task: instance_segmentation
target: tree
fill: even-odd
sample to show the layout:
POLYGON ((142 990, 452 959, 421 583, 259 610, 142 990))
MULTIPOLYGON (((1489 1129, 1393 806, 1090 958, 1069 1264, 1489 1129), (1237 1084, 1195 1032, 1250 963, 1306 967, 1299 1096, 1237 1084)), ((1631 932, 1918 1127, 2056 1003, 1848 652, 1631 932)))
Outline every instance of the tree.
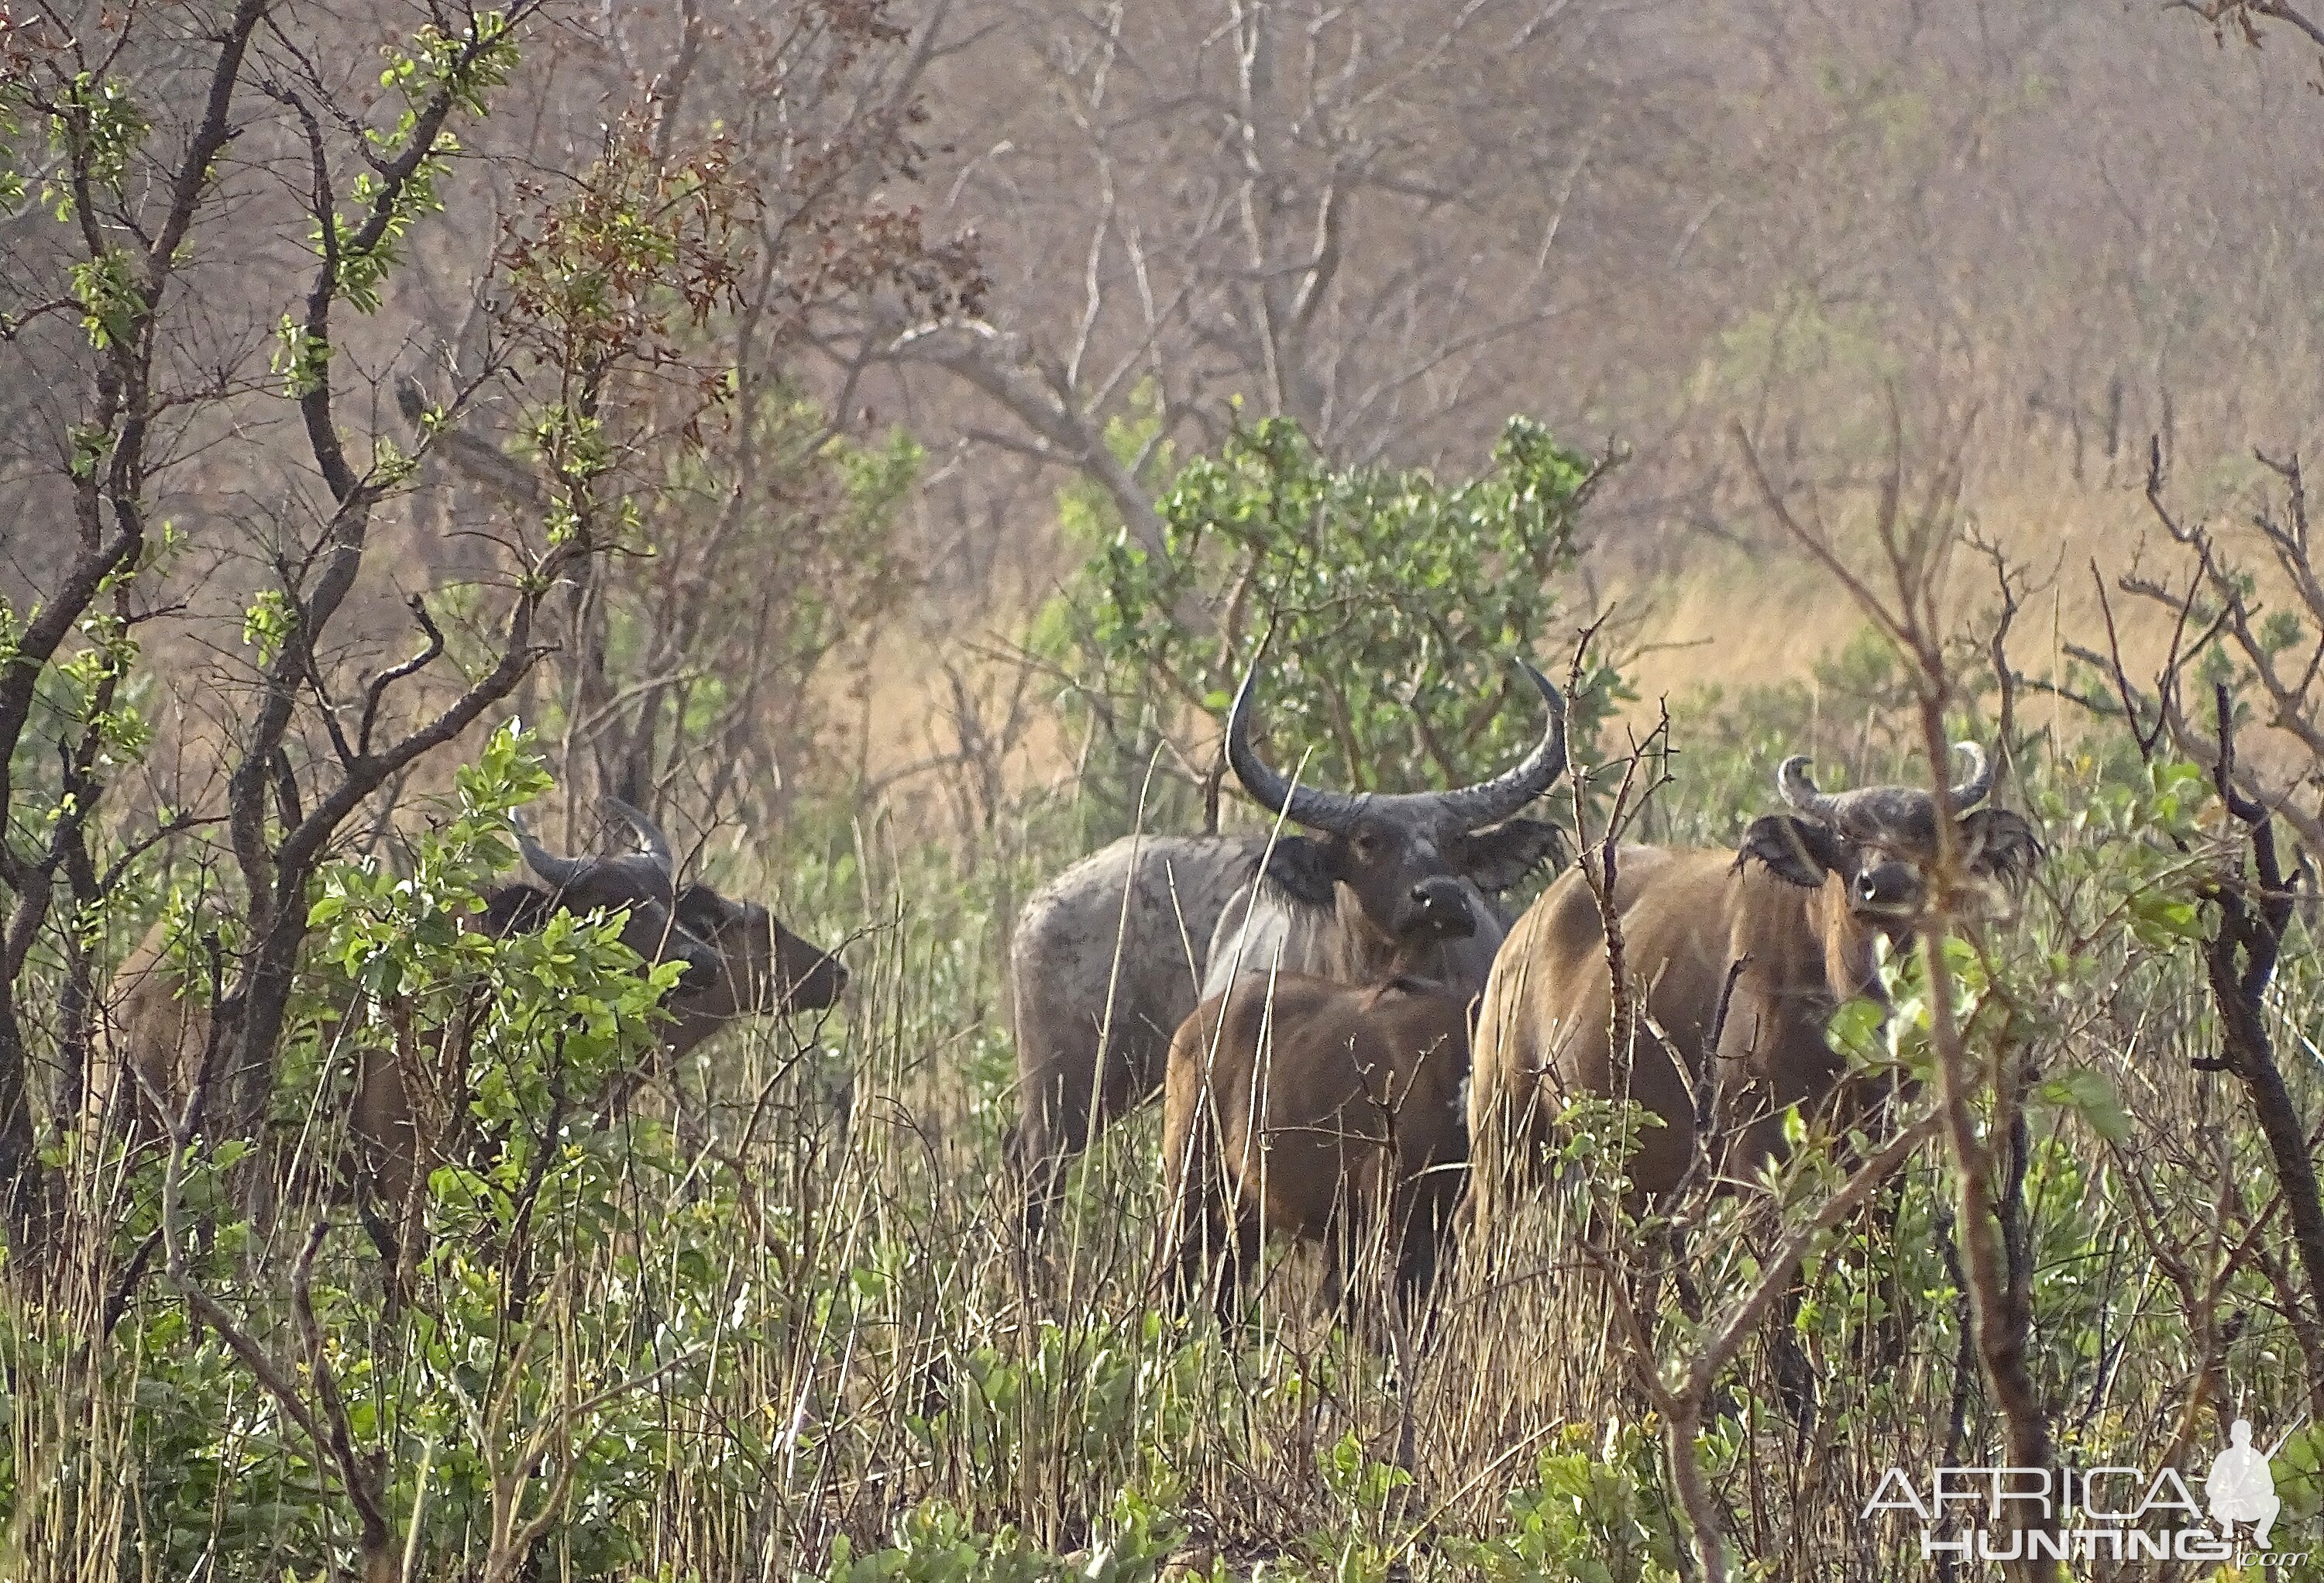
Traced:
MULTIPOLYGON (((583 171, 533 179, 540 211, 502 227, 493 273, 539 282, 518 294, 534 360, 575 373, 558 399, 586 411, 604 458, 595 489, 622 506, 589 527, 609 552, 584 564, 549 612, 558 647, 525 703, 561 745, 569 814, 599 789, 649 809, 678 791, 696 817, 731 817, 757 830, 779 825, 821 722, 817 684, 832 654, 893 619, 918 573, 892 541, 922 454, 902 430, 862 437, 855 369, 818 392, 801 367, 814 338, 874 299, 903 313, 975 312, 983 285, 972 238, 927 236, 917 208, 891 195, 920 169, 922 45, 880 4, 811 0, 771 12, 730 0, 688 0, 672 15, 635 12, 615 17, 599 72, 607 92, 633 106, 583 171), (666 262, 641 256, 611 275, 589 263, 617 216, 646 216, 665 245, 693 255, 700 289, 658 326, 658 344, 638 367, 594 371, 597 352, 567 341, 606 333, 591 292, 612 290, 632 313, 666 314, 652 296, 666 262)), ((461 514, 472 519, 510 504, 535 513, 555 496, 567 459, 546 449, 518 412, 498 435, 461 434, 442 452, 475 496, 461 514)), ((444 373, 457 380, 480 354, 479 336, 451 332, 439 351, 444 373)), ((559 129, 576 146, 597 136, 574 117, 559 129)))
POLYGON ((1479 442, 1502 412, 1536 399, 1523 379, 1588 288, 1565 277, 1560 220, 1628 174, 1629 139, 1660 114, 1635 80, 1618 83, 1591 66, 1617 8, 1522 0, 1457 5, 1256 5, 1224 0, 1185 7, 1034 6, 1001 0, 933 12, 933 71, 965 140, 951 155, 953 206, 976 218, 994 260, 1009 260, 985 311, 873 323, 864 338, 907 375, 929 366, 949 373, 968 400, 960 430, 999 470, 1018 462, 1071 470, 1104 493, 1136 543, 1158 555, 1165 534, 1141 474, 1156 446, 1215 450, 1248 414, 1290 418, 1327 454, 1352 464, 1427 459, 1479 442), (1117 456, 1107 426, 1151 412, 1145 455, 1117 456))
MULTIPOLYGON (((235 734, 222 819, 245 891, 247 953, 235 965, 211 1050, 232 1096, 230 1125, 247 1132, 263 1109, 295 955, 305 932, 305 889, 327 845, 350 814, 408 764, 453 738, 510 692, 532 661, 531 625, 543 590, 582 550, 568 541, 514 555, 518 573, 491 649, 443 704, 379 733, 391 689, 436 662, 445 640, 424 604, 411 606, 424 642, 410 659, 357 680, 334 671, 327 639, 362 569, 375 515, 410 477, 413 456, 389 437, 348 427, 343 318, 372 311, 412 228, 436 209, 456 125, 476 117, 515 65, 517 42, 542 10, 537 0, 443 31, 429 24, 391 54, 392 113, 367 121, 283 28, 267 0, 243 0, 214 37, 180 35, 180 19, 158 8, 128 6, 76 32, 44 23, 10 32, 6 111, 47 129, 47 148, 12 159, 11 183, 20 199, 38 187, 50 221, 21 244, 7 317, 17 376, 81 393, 45 468, 47 487, 70 503, 77 545, 55 583, 6 617, 12 662, 0 680, 0 873, 12 905, 0 972, 0 1190, 19 1246, 43 1242, 56 1205, 32 1149, 32 1043, 23 1021, 23 976, 66 871, 77 910, 98 907, 102 886, 87 856, 87 833, 111 774, 139 734, 118 712, 144 576, 171 534, 155 518, 163 481, 198 440, 287 414, 303 435, 308 527, 272 536, 264 551, 273 577, 247 609, 249 712, 235 734), (225 216, 268 169, 295 174, 299 217, 312 229, 301 285, 285 292, 268 381, 249 343, 219 353, 199 276, 239 250, 225 216), (67 768, 45 808, 14 795, 14 775, 42 685, 54 678, 58 714, 43 723, 67 768), (148 74, 184 48, 196 51, 204 84, 191 116, 148 74), (330 745, 309 758, 304 785, 289 753, 301 715, 330 745)), ((456 401, 412 442, 420 453, 461 411, 456 401)), ((67 1003, 90 1004, 85 976, 67 1003)))
POLYGON ((57 1198, 37 1161, 36 1113, 71 1114, 102 963, 78 945, 138 857, 170 836, 221 830, 233 922, 221 934, 211 1059, 220 1131, 251 1137, 267 1116, 317 874, 361 809, 378 829, 410 773, 474 725, 516 705, 552 716, 604 788, 641 794, 725 752, 704 797, 730 796, 754 767, 734 739, 784 729, 821 655, 891 603, 903 582, 877 553, 917 457, 904 439, 861 449, 791 382, 783 359, 835 301, 888 290, 932 309, 975 287, 969 255, 923 245, 914 217, 866 190, 911 162, 914 106, 862 60, 906 42, 876 8, 808 0, 780 14, 685 7, 671 73, 627 79, 635 101, 571 173, 530 175, 501 191, 465 338, 436 339, 422 262, 468 245, 454 222, 476 211, 464 175, 501 176, 491 110, 525 65, 520 46, 558 15, 542 0, 423 24, 400 42, 250 0, 212 40, 171 8, 131 5, 76 32, 45 22, 8 32, 10 278, 1 302, 10 384, 51 392, 44 449, 16 443, 11 464, 75 523, 72 550, 0 608, 10 662, 0 673, 0 876, 9 908, 0 956, 0 1191, 21 1239, 44 1236, 57 1198), (178 713, 175 766, 124 859, 100 869, 89 843, 110 782, 135 766, 162 708, 178 713), (495 485, 488 510, 467 522, 436 513, 426 488, 438 458, 495 485), (827 126, 808 120, 809 97, 749 106, 759 71, 830 90, 827 126), (162 705, 133 711, 126 681, 158 623, 162 705), (29 974, 65 964, 60 1022, 27 1024, 29 974), (177 77, 189 49, 207 63, 198 95, 177 77))

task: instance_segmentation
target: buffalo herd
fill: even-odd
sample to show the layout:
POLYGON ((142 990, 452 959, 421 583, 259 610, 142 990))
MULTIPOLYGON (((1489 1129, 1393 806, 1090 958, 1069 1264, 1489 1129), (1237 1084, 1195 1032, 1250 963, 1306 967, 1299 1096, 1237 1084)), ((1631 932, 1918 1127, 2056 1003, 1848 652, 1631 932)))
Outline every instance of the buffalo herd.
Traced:
POLYGON ((1454 1240, 1490 1246, 1513 1199, 1540 1171, 1558 1119, 1576 1099, 1630 1099, 1649 1115, 1624 1173, 1634 1201, 1671 1192, 1702 1164, 1718 1182, 1746 1175, 1776 1152, 1793 1108, 1858 1104, 1825 1030, 1841 1003, 1880 995, 1876 948, 1912 939, 1943 856, 1963 883, 2015 888, 2041 849, 2025 819, 1983 804, 1994 782, 1983 750, 1960 744, 1969 773, 1944 793, 1898 785, 1823 792, 1803 756, 1784 761, 1775 779, 1784 807, 1754 819, 1735 848, 1680 849, 1625 844, 1561 871, 1514 925, 1497 898, 1564 854, 1556 826, 1524 815, 1565 770, 1564 700, 1528 665, 1546 712, 1541 739, 1523 761, 1490 782, 1451 792, 1352 795, 1294 784, 1255 751, 1250 724, 1257 669, 1245 678, 1226 726, 1227 759, 1247 792, 1278 822, 1269 833, 1123 839, 1066 870, 1026 905, 1010 954, 1022 1116, 1010 1146, 1028 1237, 1038 1237, 1065 1169, 1106 1125, 1160 1091, 1167 1208, 1158 1268, 1178 1303, 1206 1291, 1231 1316, 1268 1230, 1322 1249, 1328 1291, 1344 1301, 1365 1253, 1391 1275, 1401 1306, 1425 1295, 1454 1240), (1617 1055, 1609 917, 1637 1004, 1627 1049, 1617 1055))
MULTIPOLYGON (((1553 1147, 1556 1121, 1573 1099, 1628 1097, 1650 1114, 1626 1171, 1632 1196, 1667 1194, 1702 1167, 1726 1180, 1772 1156, 1792 1108, 1854 1101, 1825 1026, 1843 1001, 1878 995, 1877 946, 1911 938, 1941 856, 1957 878, 2017 886, 2041 850, 2024 818, 1984 804, 1994 781, 1984 752, 1963 743, 1968 774, 1944 792, 1895 785, 1824 792, 1798 756, 1776 773, 1782 806, 1754 819, 1735 848, 1683 849, 1623 844, 1569 866, 1558 823, 1527 815, 1566 771, 1565 699, 1520 660, 1544 711, 1540 736, 1521 760, 1490 780, 1449 791, 1350 794, 1302 783, 1262 758, 1253 740, 1259 666, 1245 676, 1225 726, 1226 762, 1273 824, 1258 832, 1125 837, 1064 871, 1027 902, 1010 938, 1007 969, 1022 1109, 1006 1151, 1026 1244, 1038 1242, 1070 1167, 1105 1126, 1161 1093, 1167 1212, 1157 1268, 1182 1306, 1204 1293, 1231 1319, 1269 1230, 1321 1248, 1329 1291, 1344 1302, 1363 1268, 1389 1270, 1401 1305, 1425 1298, 1455 1240, 1489 1243, 1553 1147), (1637 1003, 1628 1050, 1617 1051, 1608 919, 1637 1003), (1499 898, 1548 867, 1562 869, 1514 924, 1499 898)), ((657 1032, 660 1056, 675 1059, 739 1018, 831 1007, 847 986, 847 968, 755 904, 681 879, 667 835, 640 809, 606 800, 624 839, 594 855, 559 856, 517 828, 530 877, 490 894, 475 926, 502 937, 538 929, 558 910, 621 916, 622 940, 642 958, 684 965, 657 1032)), ((166 1127, 217 1054, 209 1014, 171 967, 159 924, 117 972, 91 1056, 91 1103, 126 1109, 132 1128, 166 1127)), ((423 1089, 459 1089, 438 1036, 364 1058, 350 1093, 350 1170, 383 1250, 410 1252, 421 1183, 456 1125, 423 1089)))

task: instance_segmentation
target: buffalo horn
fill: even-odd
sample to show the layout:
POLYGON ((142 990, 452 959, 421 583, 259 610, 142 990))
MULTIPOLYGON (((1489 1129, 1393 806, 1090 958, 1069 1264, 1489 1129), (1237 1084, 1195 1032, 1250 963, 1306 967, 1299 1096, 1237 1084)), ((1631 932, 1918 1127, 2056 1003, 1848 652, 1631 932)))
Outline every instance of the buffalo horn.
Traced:
POLYGON ((1359 806, 1358 799, 1348 794, 1293 784, 1261 759, 1251 741, 1251 701, 1260 666, 1255 659, 1236 694, 1229 717, 1226 745, 1229 761, 1241 784, 1263 807, 1301 826, 1336 834, 1347 834, 1359 806))
POLYGON ((620 798, 608 794, 601 800, 604 807, 629 826, 638 839, 641 850, 651 858, 665 878, 675 878, 675 859, 671 845, 659 825, 648 814, 620 798))
POLYGON ((1972 808, 1983 801, 1991 788, 1993 778, 1992 767, 1981 747, 1974 742, 1965 741, 1954 745, 1956 751, 1967 755, 1971 765, 1968 778, 1950 788, 1951 806, 1957 810, 1972 808))
POLYGON ((1831 818, 1835 801, 1831 795, 1821 792, 1809 773, 1809 766, 1812 761, 1809 755, 1793 755, 1783 762, 1777 771, 1778 787, 1784 800, 1793 808, 1821 819, 1831 818))
POLYGON ((548 850, 532 837, 520 811, 512 809, 511 815, 517 835, 520 850, 526 864, 539 878, 554 888, 562 890, 578 884, 593 867, 593 860, 559 856, 548 850))
POLYGON ((1543 736, 1524 761, 1490 781, 1438 794, 1439 801, 1470 829, 1480 829, 1509 818, 1548 790, 1566 767, 1565 702, 1554 686, 1532 664, 1520 656, 1516 663, 1541 694, 1548 712, 1543 736))
MULTIPOLYGON (((1392 804, 1430 802, 1457 817, 1467 829, 1477 829, 1508 818, 1549 788, 1565 767, 1564 701, 1554 685, 1521 657, 1517 662, 1541 694, 1549 710, 1543 738, 1523 762, 1491 781, 1450 792, 1406 794, 1373 800, 1392 804)), ((1261 759, 1251 742, 1251 703, 1259 671, 1256 661, 1238 690, 1227 725, 1228 760, 1241 783, 1262 806, 1304 827, 1336 834, 1347 834, 1366 798, 1292 783, 1261 759)))

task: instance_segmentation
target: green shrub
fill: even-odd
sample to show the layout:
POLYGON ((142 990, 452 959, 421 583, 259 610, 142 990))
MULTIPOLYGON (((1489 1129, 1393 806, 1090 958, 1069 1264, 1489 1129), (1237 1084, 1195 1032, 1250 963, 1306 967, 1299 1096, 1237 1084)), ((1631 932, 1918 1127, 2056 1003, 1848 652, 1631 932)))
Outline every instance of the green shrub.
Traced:
MULTIPOLYGON (((1312 751, 1302 773, 1310 782, 1359 790, 1406 790, 1465 782, 1495 773, 1538 737, 1540 708, 1510 659, 1526 655, 1563 684, 1576 628, 1589 617, 1569 606, 1581 512, 1600 468, 1529 419, 1512 418, 1476 477, 1448 483, 1420 468, 1333 466, 1291 420, 1272 418, 1235 430, 1215 455, 1189 461, 1157 501, 1167 555, 1157 560, 1124 531, 1098 544, 1070 592, 1047 619, 1047 640, 1083 670, 1086 699, 1127 763, 1141 765, 1157 737, 1197 742, 1222 722, 1241 677, 1268 643, 1262 719, 1288 763, 1312 751)), ((1591 669, 1574 723, 1584 734, 1613 699, 1614 677, 1601 664, 1591 669)))

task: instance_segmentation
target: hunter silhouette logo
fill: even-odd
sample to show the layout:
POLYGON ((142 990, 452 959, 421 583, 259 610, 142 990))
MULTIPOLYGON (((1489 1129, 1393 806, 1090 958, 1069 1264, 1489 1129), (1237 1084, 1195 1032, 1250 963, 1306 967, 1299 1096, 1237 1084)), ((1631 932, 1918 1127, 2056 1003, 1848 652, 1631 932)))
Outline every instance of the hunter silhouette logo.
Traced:
POLYGON ((2250 1542, 2256 1550, 2266 1551, 2271 1529, 2282 1505, 2275 1492, 2271 1461, 2289 1438, 2288 1433, 2264 1455, 2251 1446, 2252 1427, 2248 1420, 2238 1418, 2231 1424, 2230 1445, 2213 1460, 2204 1486, 2211 1518, 2218 1524, 2222 1537, 2232 1538, 2236 1523, 2254 1523, 2250 1542))

